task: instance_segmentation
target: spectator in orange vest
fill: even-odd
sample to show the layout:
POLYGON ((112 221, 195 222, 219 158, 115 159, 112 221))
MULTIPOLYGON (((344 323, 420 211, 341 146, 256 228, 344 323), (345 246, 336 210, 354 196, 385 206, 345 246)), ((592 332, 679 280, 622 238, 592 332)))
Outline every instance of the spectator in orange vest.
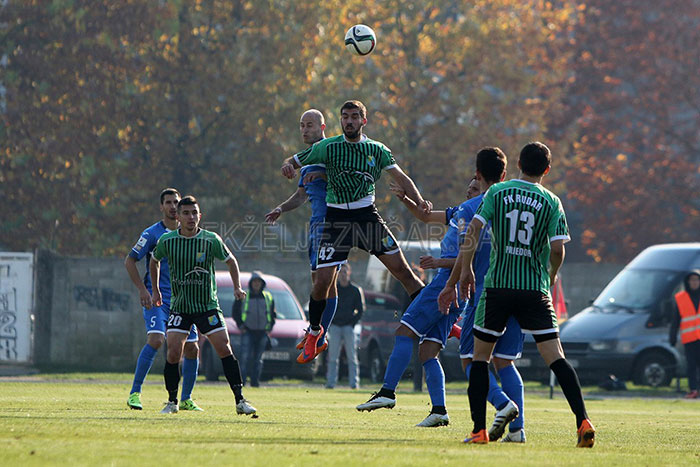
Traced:
POLYGON ((689 388, 689 393, 684 397, 689 398, 698 398, 698 376, 700 372, 700 271, 695 270, 689 273, 684 280, 684 289, 675 295, 676 307, 677 311, 671 325, 669 339, 671 345, 675 346, 679 329, 686 356, 689 388))

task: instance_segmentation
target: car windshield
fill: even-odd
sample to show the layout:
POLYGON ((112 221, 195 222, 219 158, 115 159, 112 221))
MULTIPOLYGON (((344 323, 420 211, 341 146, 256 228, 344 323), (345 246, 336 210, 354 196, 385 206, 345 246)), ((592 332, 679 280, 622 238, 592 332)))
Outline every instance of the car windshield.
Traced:
POLYGON ((671 283, 677 280, 678 273, 673 271, 636 269, 626 269, 621 272, 603 291, 592 305, 603 309, 613 307, 629 308, 633 310, 647 308, 657 302, 662 294, 669 289, 671 283))
MULTIPOLYGON (((302 313, 292 295, 286 290, 271 290, 275 305, 276 317, 277 320, 300 320, 304 319, 302 313)), ((218 286, 218 296, 221 309, 226 317, 232 317, 232 308, 234 300, 233 287, 224 287, 218 286)))

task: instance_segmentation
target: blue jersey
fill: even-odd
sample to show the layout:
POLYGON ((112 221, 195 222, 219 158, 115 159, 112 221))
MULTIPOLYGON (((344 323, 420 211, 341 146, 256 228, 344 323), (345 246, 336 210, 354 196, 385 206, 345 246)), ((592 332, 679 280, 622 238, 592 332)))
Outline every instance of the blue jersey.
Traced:
MULTIPOLYGON (((441 241, 441 258, 455 258, 458 256, 460 245, 460 233, 463 228, 460 219, 462 219, 461 213, 464 212, 464 205, 469 201, 467 201, 456 207, 450 207, 446 209, 446 223, 448 229, 441 241)), ((440 268, 448 271, 452 268, 440 268)))
MULTIPOLYGON (((477 304, 484 284, 484 280, 489 267, 489 261, 491 249, 490 232, 490 223, 481 230, 479 241, 472 264, 476 283, 475 288, 475 295, 469 303, 470 306, 477 304)), ((459 242, 462 243, 466 233, 466 228, 481 204, 484 195, 482 194, 461 204, 460 209, 456 215, 459 228, 459 242)))
MULTIPOLYGON (((152 293, 152 288, 149 269, 149 266, 152 253, 156 246, 160 237, 171 230, 166 227, 161 220, 143 231, 139 239, 128 255, 138 261, 147 256, 146 269, 146 273, 144 277, 144 284, 148 291, 152 293)), ((163 259, 160 263, 160 268, 159 287, 162 299, 165 304, 170 305, 171 292, 169 270, 167 260, 163 259)))
POLYGON ((327 181, 322 178, 317 179, 312 182, 305 184, 303 182, 304 177, 311 172, 321 172, 325 174, 326 170, 325 165, 319 164, 314 164, 301 167, 299 182, 298 186, 303 188, 308 196, 311 207, 311 221, 318 221, 325 218, 327 206, 326 205, 326 193, 327 181))

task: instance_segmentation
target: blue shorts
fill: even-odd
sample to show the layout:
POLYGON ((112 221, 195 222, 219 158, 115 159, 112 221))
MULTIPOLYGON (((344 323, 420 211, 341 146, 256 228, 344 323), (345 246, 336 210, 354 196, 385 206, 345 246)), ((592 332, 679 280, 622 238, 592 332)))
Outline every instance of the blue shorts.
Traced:
MULTIPOLYGON (((149 309, 143 308, 143 315, 146 327, 147 334, 154 333, 165 335, 166 331, 166 327, 170 312, 169 304, 163 303, 160 307, 156 307, 149 309)), ((190 330, 190 332, 186 340, 188 342, 198 342, 198 335, 196 327, 193 325, 190 330)))
MULTIPOLYGON (((507 322, 506 329, 503 334, 496 343, 492 355, 496 357, 510 360, 514 360, 520 358, 523 347, 524 336, 516 319, 511 315, 507 322)), ((476 309, 476 305, 466 307, 464 318, 461 324, 462 330, 460 341, 460 358, 464 359, 473 358, 473 345, 474 347, 473 335, 474 317, 476 309)))
POLYGON ((452 306, 448 315, 443 315, 438 308, 437 297, 444 287, 450 274, 450 270, 440 270, 430 283, 425 287, 411 303, 403 315, 400 322, 409 328, 420 338, 420 342, 428 340, 440 343, 444 349, 453 324, 457 321, 460 311, 458 307, 452 306))

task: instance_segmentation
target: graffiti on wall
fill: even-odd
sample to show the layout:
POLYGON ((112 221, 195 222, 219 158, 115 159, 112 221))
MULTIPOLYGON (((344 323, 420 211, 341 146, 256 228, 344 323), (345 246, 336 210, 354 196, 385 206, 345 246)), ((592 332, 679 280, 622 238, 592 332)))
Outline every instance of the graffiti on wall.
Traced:
POLYGON ((18 360, 17 345, 18 334, 16 326, 17 318, 17 290, 13 287, 9 287, 8 281, 1 279, 9 278, 11 266, 8 264, 0 264, 0 361, 14 361, 18 360))
POLYGON ((105 287, 95 287, 77 285, 73 287, 73 297, 77 304, 84 304, 91 308, 107 311, 129 311, 130 295, 127 293, 114 291, 113 289, 105 287))

